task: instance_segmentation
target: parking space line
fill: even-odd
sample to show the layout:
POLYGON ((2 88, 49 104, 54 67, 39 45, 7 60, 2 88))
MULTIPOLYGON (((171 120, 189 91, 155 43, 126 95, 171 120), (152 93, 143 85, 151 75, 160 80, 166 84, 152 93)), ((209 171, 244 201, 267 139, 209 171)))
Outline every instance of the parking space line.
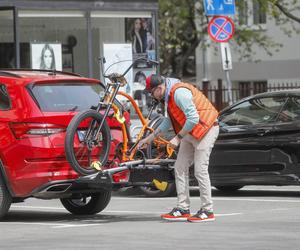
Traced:
POLYGON ((67 228, 78 227, 84 227, 97 226, 101 226, 104 224, 100 223, 90 223, 88 224, 71 224, 63 225, 55 226, 52 228, 59 229, 67 228))
MULTIPOLYGON (((273 199, 255 198, 246 198, 240 197, 242 198, 230 197, 213 197, 213 200, 228 201, 249 201, 258 202, 256 201, 263 202, 285 202, 296 203, 300 203, 300 200, 282 199, 273 199)), ((131 200, 129 199, 138 200, 153 200, 157 201, 170 200, 176 200, 176 197, 168 197, 160 198, 142 197, 133 197, 135 198, 128 197, 130 198, 124 197, 113 197, 113 199, 118 200, 131 200)), ((195 200, 193 199, 199 200, 199 197, 197 196, 193 196, 195 197, 190 197, 191 200, 195 200)))
POLYGON ((57 223, 48 223, 44 222, 46 223, 38 222, 1 222, 1 225, 31 225, 48 226, 56 227, 61 226, 72 226, 73 224, 57 223))
POLYGON ((227 214, 215 214, 216 217, 232 216, 238 215, 242 215, 244 213, 229 213, 227 214))
POLYGON ((44 210, 62 210, 66 211, 66 209, 62 207, 50 207, 36 206, 16 205, 12 205, 11 208, 24 209, 44 210))
POLYGON ((300 203, 300 200, 281 199, 266 199, 250 198, 222 198, 216 197, 212 199, 214 200, 227 201, 242 201, 259 202, 282 202, 287 203, 285 202, 292 203, 300 203))

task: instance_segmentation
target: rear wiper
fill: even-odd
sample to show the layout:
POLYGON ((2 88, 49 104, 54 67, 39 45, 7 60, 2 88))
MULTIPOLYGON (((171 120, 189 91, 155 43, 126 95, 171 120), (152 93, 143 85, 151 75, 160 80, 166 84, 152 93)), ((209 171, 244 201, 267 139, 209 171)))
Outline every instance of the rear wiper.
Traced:
POLYGON ((78 109, 78 106, 77 105, 72 108, 67 111, 74 111, 78 109))

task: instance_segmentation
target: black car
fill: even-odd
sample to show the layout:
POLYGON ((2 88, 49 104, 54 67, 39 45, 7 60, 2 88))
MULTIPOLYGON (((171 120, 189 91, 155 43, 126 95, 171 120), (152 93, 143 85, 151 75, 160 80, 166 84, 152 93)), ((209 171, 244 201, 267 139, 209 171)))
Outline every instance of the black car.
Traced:
POLYGON ((300 90, 289 90, 263 93, 251 96, 236 103, 222 111, 219 116, 220 130, 219 136, 211 155, 209 170, 213 186, 223 190, 236 190, 245 185, 300 185, 300 90))

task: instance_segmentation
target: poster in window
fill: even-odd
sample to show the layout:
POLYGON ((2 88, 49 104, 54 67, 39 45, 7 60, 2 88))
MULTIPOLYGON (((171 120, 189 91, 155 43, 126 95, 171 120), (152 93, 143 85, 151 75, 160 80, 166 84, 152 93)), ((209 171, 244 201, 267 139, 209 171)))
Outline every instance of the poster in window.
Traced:
MULTIPOLYGON (((131 65, 133 61, 132 54, 132 48, 131 44, 103 44, 103 48, 104 56, 106 61, 104 65, 104 69, 105 75, 112 73, 116 73, 123 74, 127 68, 131 65)), ((133 73, 131 68, 125 76, 126 79, 128 83, 123 87, 120 88, 121 91, 125 91, 127 93, 131 95, 132 93, 132 87, 133 73)))
POLYGON ((56 70, 61 71, 62 69, 62 45, 59 43, 31 43, 31 68, 33 69, 52 70, 56 70))
MULTIPOLYGON (((131 43, 132 47, 133 59, 140 57, 150 58, 155 60, 155 39, 153 34, 152 19, 153 18, 127 18, 126 21, 126 41, 131 43)), ((137 64, 137 67, 149 67, 146 62, 142 64, 137 64)))

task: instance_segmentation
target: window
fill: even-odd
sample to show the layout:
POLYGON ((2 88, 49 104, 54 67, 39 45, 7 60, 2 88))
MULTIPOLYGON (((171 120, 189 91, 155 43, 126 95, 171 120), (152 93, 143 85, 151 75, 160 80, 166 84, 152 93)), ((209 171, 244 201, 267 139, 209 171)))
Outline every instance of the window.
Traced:
POLYGON ((243 1, 239 7, 238 10, 238 19, 239 25, 247 25, 248 23, 248 3, 247 1, 243 1))
POLYGON ((0 110, 6 110, 10 109, 11 105, 10 99, 8 94, 6 86, 2 84, 0 84, 0 110))
POLYGON ((253 2, 253 24, 257 25, 258 24, 265 24, 266 22, 266 12, 262 7, 259 1, 255 0, 253 2))
POLYGON ((62 83, 58 84, 37 84, 33 86, 32 90, 33 94, 37 101, 42 111, 48 111, 53 112, 58 111, 79 111, 91 108, 91 106, 97 105, 99 101, 99 93, 104 90, 103 86, 99 84, 76 83, 72 84, 68 83, 62 83))
POLYGON ((220 122, 221 122, 229 126, 242 125, 253 125, 274 122, 286 101, 286 97, 278 97, 274 97, 258 98, 249 100, 242 103, 234 107, 228 111, 220 117, 220 122))
POLYGON ((239 3, 238 8, 238 21, 239 25, 252 27, 254 28, 255 26, 260 25, 260 26, 266 24, 266 11, 263 7, 258 0, 254 0, 252 1, 243 1, 239 3))
POLYGON ((15 67, 15 57, 14 36, 14 26, 13 11, 11 10, 1 10, 0 8, 0 35, 1 33, 0 40, 0 68, 11 68, 15 67))
POLYGON ((53 67, 57 70, 61 70, 69 72, 75 72, 88 77, 89 68, 88 70, 87 25, 84 11, 60 11, 24 10, 18 11, 20 31, 20 39, 21 43, 20 50, 20 64, 21 68, 31 68, 40 69, 44 67, 42 62, 45 55, 45 51, 51 52, 51 58, 54 58, 54 62, 53 67), (46 45, 50 47, 46 51, 46 45))
MULTIPOLYGON (((97 59, 104 56, 106 61, 103 66, 103 70, 109 70, 105 73, 123 73, 130 64, 132 60, 142 57, 156 60, 155 27, 155 21, 150 12, 118 12, 96 11, 91 11, 91 20, 92 36, 93 44, 98 45, 93 47, 93 78, 100 78, 103 82, 101 70, 97 59)), ((144 115, 148 114, 151 98, 147 98, 142 92, 145 87, 145 81, 147 76, 155 72, 155 67, 145 62, 139 62, 133 66, 131 70, 125 76, 127 80, 128 84, 120 90, 134 97, 141 109, 144 115)), ((138 116, 132 107, 127 106, 132 117, 138 116)), ((120 101, 125 100, 121 96, 117 96, 120 101)))

